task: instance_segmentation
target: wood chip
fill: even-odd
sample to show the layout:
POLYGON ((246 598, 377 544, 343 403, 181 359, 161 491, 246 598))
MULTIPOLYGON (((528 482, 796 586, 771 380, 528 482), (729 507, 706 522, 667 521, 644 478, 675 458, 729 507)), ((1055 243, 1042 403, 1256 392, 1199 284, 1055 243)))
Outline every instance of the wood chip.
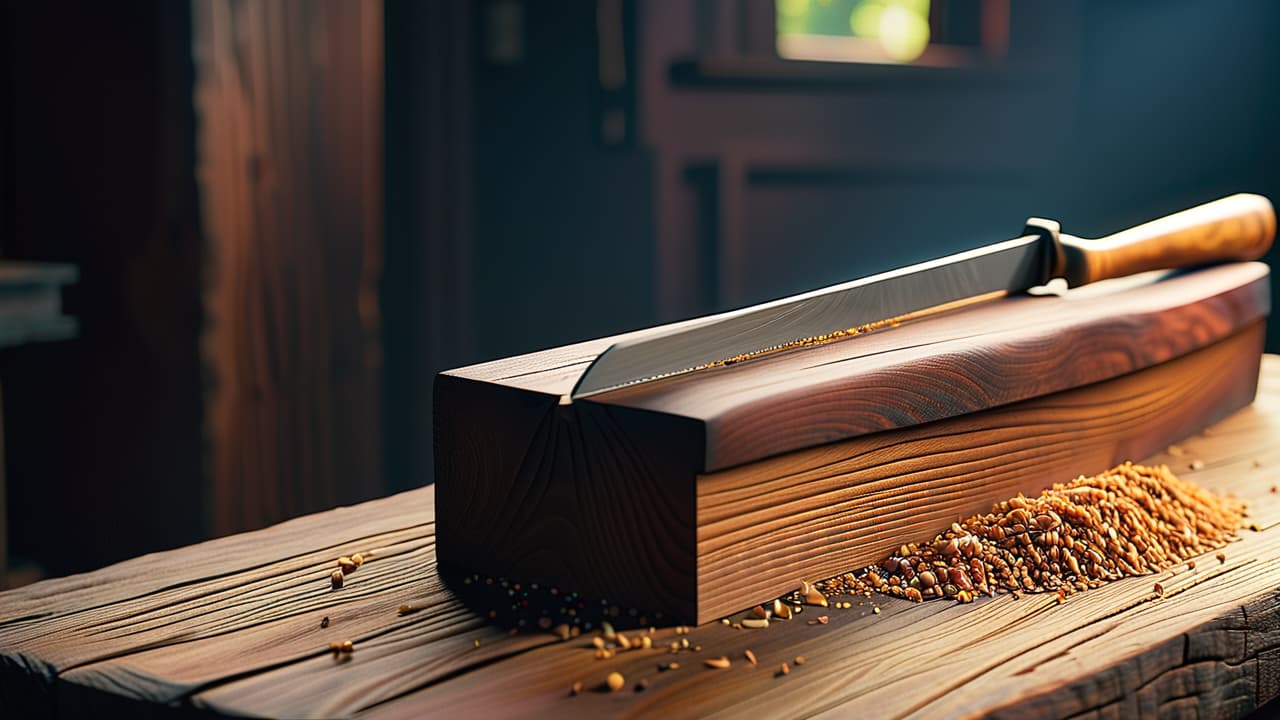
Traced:
POLYGON ((1218 552, 1215 557, 1219 562, 1220 564, 1224 564, 1226 560, 1226 555, 1222 552, 1218 552))
POLYGON ((575 696, 581 694, 583 690, 583 683, 579 681, 572 684, 569 692, 570 696, 575 696))
POLYGON ((330 576, 332 589, 339 589, 343 587, 344 583, 344 575, 341 569, 333 571, 330 576))
POLYGON ((785 675, 789 674, 790 670, 788 664, 784 662, 780 666, 778 673, 780 675, 785 675))
POLYGON ((794 659, 794 664, 798 666, 805 664, 806 660, 804 656, 796 656, 794 659))
POLYGON ((1205 462, 1200 459, 1195 459, 1189 464, 1189 468, 1193 471, 1197 471, 1203 469, 1205 466, 1205 462))
POLYGON ((769 620, 757 618, 746 618, 741 623, 743 627, 754 629, 761 629, 769 627, 769 620))
POLYGON ((773 616, 784 619, 788 619, 792 617, 792 614, 790 606, 779 599, 775 599, 773 606, 773 616))
POLYGON ((757 605, 751 609, 751 613, 752 617, 759 619, 766 619, 769 617, 769 613, 761 605, 757 605))
POLYGON ((757 659, 754 653, 750 649, 744 650, 744 655, 749 662, 753 666, 757 665, 757 659))
POLYGON ((1158 582, 1154 584, 1154 592, 1157 597, 1163 597, 1164 593, 1164 588, 1162 584, 1158 582))
POLYGON ((806 604, 824 607, 829 607, 828 599, 815 587, 810 587, 804 595, 804 600, 806 604))
POLYGON ((329 627, 330 622, 329 616, 325 615, 320 622, 321 629, 329 627))
POLYGON ((725 669, 731 666, 731 662, 727 656, 721 656, 717 658, 711 658, 704 660, 705 667, 716 669, 725 669))
POLYGON ((624 687, 625 683, 625 677, 620 673, 615 671, 610 673, 606 678, 606 687, 612 692, 616 692, 624 687))

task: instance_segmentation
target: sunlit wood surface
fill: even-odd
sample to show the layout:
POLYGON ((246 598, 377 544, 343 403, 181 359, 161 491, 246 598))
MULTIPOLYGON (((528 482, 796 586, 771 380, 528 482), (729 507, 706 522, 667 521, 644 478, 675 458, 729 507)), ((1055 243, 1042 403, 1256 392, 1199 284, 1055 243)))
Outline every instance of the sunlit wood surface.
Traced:
POLYGON ((1197 559, 1196 569, 1119 581, 1056 604, 1054 595, 984 598, 968 606, 878 599, 883 613, 829 609, 830 624, 776 623, 764 630, 735 630, 713 621, 688 635, 701 652, 669 655, 673 628, 658 628, 656 647, 596 661, 585 636, 565 642, 538 631, 510 635, 462 605, 436 575, 433 499, 430 487, 104 568, 0 594, 0 701, 4 717, 75 716, 112 711, 163 715, 204 712, 285 717, 460 717, 614 715, 750 717, 829 716, 1069 717, 1244 716, 1280 693, 1280 494, 1280 357, 1266 356, 1256 403, 1147 461, 1170 463, 1182 476, 1245 499, 1260 530, 1244 530, 1220 563, 1211 555, 1197 559), (337 555, 370 550, 374 555, 335 592, 327 579, 337 555), (627 686, 617 693, 592 691, 613 670, 625 674, 627 686), (343 638, 355 641, 349 660, 335 661, 326 646, 343 638), (733 661, 728 670, 705 669, 701 659, 724 655, 733 661), (424 605, 422 612, 399 616, 400 604, 424 605), (680 670, 658 672, 660 662, 679 659, 680 670), (573 682, 582 681, 588 692, 569 697, 573 682), (760 662, 754 667, 742 655, 749 648, 760 662), (786 677, 775 672, 784 660, 792 664, 786 677), (1162 599, 1152 593, 1156 580, 1166 588, 1162 599))

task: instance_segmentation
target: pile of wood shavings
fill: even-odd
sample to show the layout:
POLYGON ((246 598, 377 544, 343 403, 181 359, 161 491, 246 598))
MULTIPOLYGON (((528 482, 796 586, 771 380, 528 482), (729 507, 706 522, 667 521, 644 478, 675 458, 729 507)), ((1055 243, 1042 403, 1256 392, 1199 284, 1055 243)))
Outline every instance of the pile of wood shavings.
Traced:
POLYGON ((1103 473, 1055 485, 1032 499, 1021 495, 995 505, 990 513, 968 518, 927 542, 908 544, 878 565, 816 584, 827 595, 884 593, 917 601, 941 597, 969 603, 979 594, 1057 592, 1060 601, 1066 596, 1116 579, 1161 571, 1226 544, 1240 527, 1246 506, 1234 500, 1222 498, 1177 477, 1165 466, 1148 467, 1126 463, 1103 473))

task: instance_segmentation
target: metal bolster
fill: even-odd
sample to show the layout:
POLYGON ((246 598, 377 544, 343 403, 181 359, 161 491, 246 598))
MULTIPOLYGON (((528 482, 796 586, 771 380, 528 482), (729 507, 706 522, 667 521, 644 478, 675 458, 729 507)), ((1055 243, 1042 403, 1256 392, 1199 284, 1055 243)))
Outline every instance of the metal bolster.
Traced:
POLYGON ((1046 283, 1053 278, 1061 276, 1065 269, 1066 259, 1060 240, 1060 223, 1054 220, 1036 217, 1032 217, 1027 219, 1021 236, 1037 235, 1045 247, 1043 272, 1041 276, 1041 284, 1046 283))

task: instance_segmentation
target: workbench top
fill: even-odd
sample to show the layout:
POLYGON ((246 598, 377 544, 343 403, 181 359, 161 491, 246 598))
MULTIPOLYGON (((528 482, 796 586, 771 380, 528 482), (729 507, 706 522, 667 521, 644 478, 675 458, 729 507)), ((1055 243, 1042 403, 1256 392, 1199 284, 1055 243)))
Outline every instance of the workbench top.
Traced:
POLYGON ((287 522, 274 527, 131 560, 93 572, 44 582, 0 594, 0 717, 215 714, 285 717, 467 717, 575 715, 964 717, 981 715, 1050 717, 1245 716, 1280 695, 1280 462, 1280 357, 1267 356, 1255 404, 1145 462, 1170 464, 1180 476, 1248 501, 1256 527, 1224 550, 1225 562, 1198 557, 1195 569, 1127 579, 1056 602, 1054 594, 988 597, 969 605, 875 598, 880 614, 867 606, 825 610, 829 624, 808 625, 818 609, 761 630, 735 629, 717 622, 692 629, 687 637, 702 651, 668 654, 675 628, 657 628, 654 649, 624 652, 605 660, 595 660, 588 633, 565 642, 536 628, 515 633, 488 624, 484 607, 468 608, 446 587, 435 569, 433 490, 428 487, 287 522), (373 553, 336 591, 329 581, 337 556, 373 553), (614 693, 593 690, 614 670, 626 676, 625 689, 614 693), (729 669, 706 669, 702 660, 723 655, 733 660, 729 669), (353 640, 354 653, 335 659, 328 645, 353 640), (658 665, 675 659, 682 667, 660 673, 658 665), (578 680, 588 691, 571 697, 568 689, 578 680), (743 656, 749 648, 760 661, 754 667, 743 656), (422 609, 402 616, 402 604, 422 609))

